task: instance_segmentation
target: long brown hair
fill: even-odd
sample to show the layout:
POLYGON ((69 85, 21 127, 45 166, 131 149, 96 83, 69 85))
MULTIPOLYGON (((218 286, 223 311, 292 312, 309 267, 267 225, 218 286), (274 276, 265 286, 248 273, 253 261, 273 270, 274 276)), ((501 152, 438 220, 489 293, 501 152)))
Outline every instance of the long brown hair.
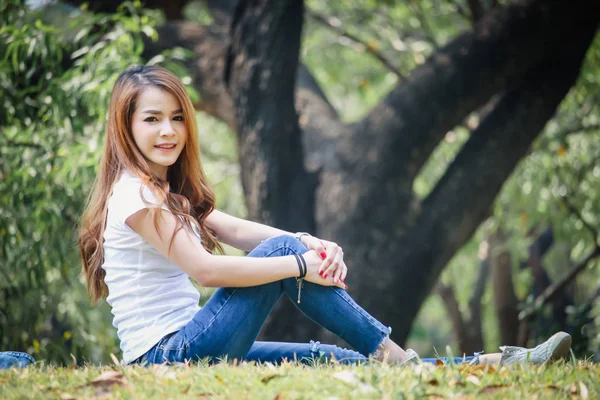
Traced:
MULTIPOLYGON (((106 227, 107 205, 113 185, 125 169, 136 175, 155 195, 160 204, 165 204, 174 215, 179 216, 177 227, 171 238, 171 246, 175 235, 182 227, 192 233, 194 226, 200 230, 203 245, 207 250, 212 252, 216 249, 223 251, 214 234, 204 224, 206 217, 214 210, 215 202, 214 194, 208 183, 200 162, 198 143, 198 132, 193 105, 181 81, 172 73, 164 68, 156 66, 135 66, 123 72, 118 78, 113 88, 110 103, 103 151, 98 174, 81 220, 78 241, 83 263, 82 272, 86 278, 88 293, 94 303, 108 295, 108 289, 104 281, 105 272, 102 266, 104 261, 103 236, 106 227), (166 181, 154 175, 148 163, 134 142, 131 129, 131 121, 140 93, 150 85, 172 93, 180 103, 187 128, 186 143, 177 161, 168 168, 166 181)), ((159 208, 149 208, 156 228, 158 226, 159 208)))

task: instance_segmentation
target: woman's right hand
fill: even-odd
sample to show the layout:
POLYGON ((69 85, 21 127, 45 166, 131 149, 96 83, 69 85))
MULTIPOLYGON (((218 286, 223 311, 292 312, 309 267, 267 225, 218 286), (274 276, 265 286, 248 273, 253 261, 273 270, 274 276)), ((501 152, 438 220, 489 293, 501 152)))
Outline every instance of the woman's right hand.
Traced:
POLYGON ((319 274, 319 270, 324 260, 318 255, 316 251, 310 250, 302 255, 306 261, 307 267, 307 273, 304 279, 310 282, 324 286, 336 286, 342 289, 347 289, 346 285, 340 281, 337 284, 333 282, 333 277, 329 277, 329 279, 325 279, 319 274))

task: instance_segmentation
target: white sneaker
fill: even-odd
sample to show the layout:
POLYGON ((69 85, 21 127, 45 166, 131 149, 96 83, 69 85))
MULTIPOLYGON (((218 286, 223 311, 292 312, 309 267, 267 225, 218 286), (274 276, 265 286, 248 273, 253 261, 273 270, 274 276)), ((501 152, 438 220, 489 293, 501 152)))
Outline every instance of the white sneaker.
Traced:
POLYGON ((516 363, 523 363, 542 364, 546 362, 552 362, 566 357, 570 354, 571 336, 564 332, 558 332, 549 338, 548 340, 532 349, 528 349, 520 347, 510 346, 504 346, 500 347, 502 354, 500 366, 509 365, 516 363))
POLYGON ((405 351, 407 356, 406 359, 399 364, 400 366, 407 365, 414 365, 421 364, 422 362, 419 356, 415 351, 411 349, 408 349, 405 351))

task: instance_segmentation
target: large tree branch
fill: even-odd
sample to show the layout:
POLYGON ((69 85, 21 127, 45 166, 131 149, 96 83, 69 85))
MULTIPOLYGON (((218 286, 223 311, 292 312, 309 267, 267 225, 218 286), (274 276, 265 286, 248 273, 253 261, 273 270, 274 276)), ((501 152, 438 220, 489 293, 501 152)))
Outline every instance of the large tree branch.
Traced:
POLYGON ((584 37, 548 61, 540 70, 532 72, 521 88, 510 91, 499 102, 495 108, 473 133, 456 158, 429 196, 424 200, 422 210, 424 217, 431 223, 455 232, 454 238, 462 240, 469 237, 478 224, 469 223, 473 219, 482 220, 489 212, 489 207, 504 182, 516 164, 526 153, 533 139, 538 135, 578 76, 581 61, 597 26, 587 24, 587 30, 578 33, 584 37), (464 233, 461 228, 469 227, 464 233))
MULTIPOLYGON (((484 104, 495 94, 518 84, 525 74, 558 48, 569 44, 573 26, 588 25, 595 20, 600 8, 599 4, 580 0, 575 4, 557 0, 533 0, 524 5, 519 3, 506 8, 493 10, 486 14, 473 32, 465 33, 437 52, 423 65, 415 69, 408 79, 401 83, 355 127, 354 142, 361 142, 367 134, 373 146, 368 151, 373 154, 374 161, 370 169, 386 176, 393 180, 402 180, 409 184, 446 132, 459 123, 471 112, 484 104)), ((346 160, 348 164, 355 164, 363 158, 360 154, 357 159, 346 160)))
MULTIPOLYGON (((563 49, 537 71, 531 73, 520 88, 508 92, 498 103, 494 109, 473 133, 435 188, 423 203, 413 224, 414 228, 405 246, 411 249, 407 257, 402 259, 405 265, 421 264, 420 268, 399 268, 393 282, 416 282, 431 288, 445 265, 452 256, 471 236, 477 227, 489 214, 494 198, 517 163, 526 153, 531 143, 542 129, 576 79, 583 58, 596 29, 596 24, 587 24, 574 31, 577 35, 571 46, 563 49)), ((395 300, 401 304, 412 304, 411 299, 404 297, 402 291, 395 300)), ((417 310, 409 310, 410 306, 405 306, 402 314, 415 315, 417 310)), ((422 296, 429 292, 424 290, 422 296)))

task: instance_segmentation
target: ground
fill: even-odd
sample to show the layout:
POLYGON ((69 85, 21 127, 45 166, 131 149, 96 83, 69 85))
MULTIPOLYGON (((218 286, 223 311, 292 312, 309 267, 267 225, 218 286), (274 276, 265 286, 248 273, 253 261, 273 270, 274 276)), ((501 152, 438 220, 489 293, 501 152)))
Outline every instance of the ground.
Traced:
POLYGON ((155 365, 147 368, 136 366, 123 367, 116 363, 110 366, 56 367, 39 364, 29 368, 0 371, 0 398, 7 399, 49 398, 60 399, 104 398, 108 399, 133 398, 146 399, 150 398, 251 399, 422 399, 472 399, 477 398, 526 399, 600 398, 600 365, 584 361, 571 360, 548 366, 516 366, 498 369, 490 367, 465 365, 400 367, 373 363, 357 366, 346 366, 329 363, 310 366, 288 363, 281 365, 245 363, 240 365, 222 364, 210 367, 206 365, 179 365, 173 366, 155 365))

